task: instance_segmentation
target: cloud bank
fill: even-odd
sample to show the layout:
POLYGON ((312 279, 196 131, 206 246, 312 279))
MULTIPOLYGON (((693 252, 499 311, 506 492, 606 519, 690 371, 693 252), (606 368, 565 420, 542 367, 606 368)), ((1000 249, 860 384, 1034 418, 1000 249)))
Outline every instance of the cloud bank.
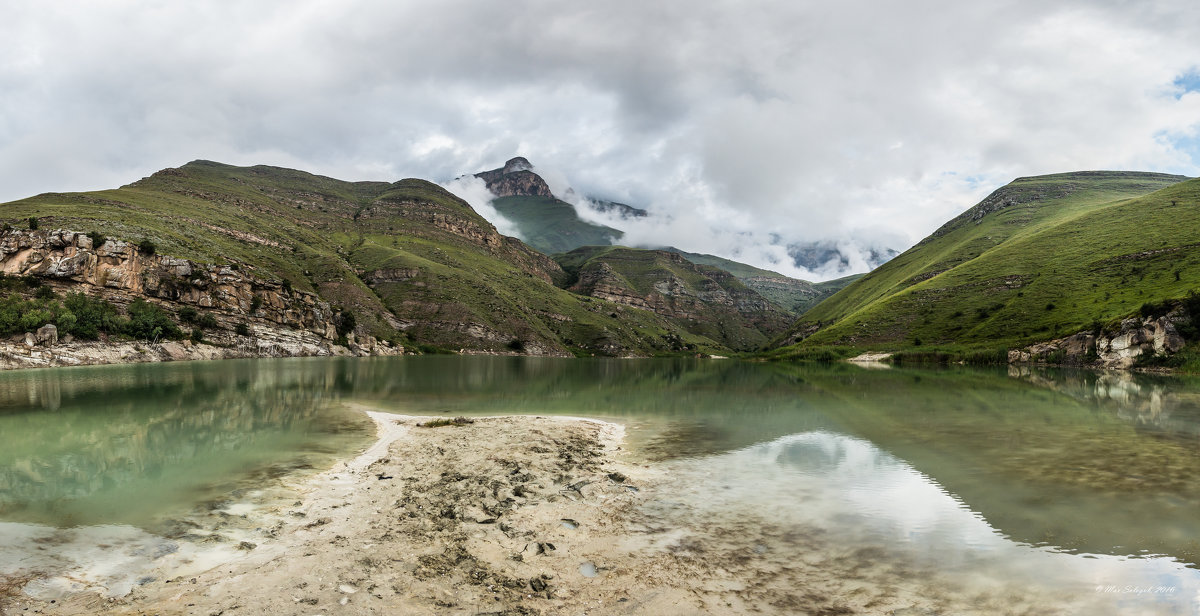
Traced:
POLYGON ((192 159, 289 166, 349 180, 421 177, 445 183, 462 174, 497 167, 515 154, 561 171, 581 193, 647 208, 662 221, 660 242, 771 266, 780 245, 821 239, 862 247, 876 240, 904 249, 999 186, 1019 176, 1087 169, 1136 169, 1197 175, 1200 155, 1200 15, 1191 1, 1123 2, 1005 0, 993 3, 744 0, 578 3, 538 0, 499 3, 348 0, 333 1, 165 3, 135 0, 83 4, 49 0, 5 4, 6 33, 0 46, 0 202, 43 192, 113 187, 192 159))

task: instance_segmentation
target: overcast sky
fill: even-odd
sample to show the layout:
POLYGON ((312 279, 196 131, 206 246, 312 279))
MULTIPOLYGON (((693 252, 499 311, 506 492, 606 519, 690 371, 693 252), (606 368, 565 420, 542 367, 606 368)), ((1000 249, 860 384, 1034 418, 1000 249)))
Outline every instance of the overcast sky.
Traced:
POLYGON ((630 239, 731 256, 800 276, 782 254, 787 242, 823 239, 904 249, 999 186, 1019 176, 1087 169, 1136 169, 1200 176, 1200 11, 1194 0, 1081 2, 1011 1, 623 1, 359 1, 217 2, 0 0, 0 202, 44 192, 111 188, 192 159, 287 166, 350 180, 419 177, 441 182, 524 155, 542 172, 585 193, 645 207, 655 214, 653 229, 635 229, 630 239))

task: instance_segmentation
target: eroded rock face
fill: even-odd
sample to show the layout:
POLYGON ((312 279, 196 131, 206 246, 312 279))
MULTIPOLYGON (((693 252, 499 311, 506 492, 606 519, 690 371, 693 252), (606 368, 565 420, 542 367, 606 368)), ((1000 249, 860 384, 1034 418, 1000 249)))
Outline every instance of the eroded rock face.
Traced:
POLYGON ((1024 349, 1009 350, 1009 363, 1033 363, 1055 359, 1067 364, 1093 364, 1099 367, 1122 369, 1130 368, 1142 357, 1148 355, 1167 355, 1175 353, 1183 348, 1185 341, 1176 328, 1175 321, 1178 317, 1169 315, 1157 318, 1138 319, 1132 318, 1122 321, 1119 331, 1102 333, 1098 336, 1088 332, 1082 332, 1069 337, 1034 345, 1024 349))
POLYGON ((252 315, 284 326, 319 332, 327 332, 334 316, 333 308, 314 294, 295 290, 285 290, 280 283, 259 278, 228 265, 202 264, 167 256, 141 254, 137 246, 123 241, 109 240, 99 247, 92 246, 92 240, 84 234, 67 230, 35 231, 12 230, 0 238, 0 269, 7 275, 30 275, 88 287, 118 291, 128 296, 142 296, 179 304, 249 315, 257 297, 260 304, 252 315))
POLYGON ((332 343, 337 337, 333 308, 316 294, 284 288, 281 283, 260 278, 235 266, 198 263, 170 256, 142 254, 136 245, 111 239, 96 247, 86 234, 64 230, 37 231, 11 230, 0 236, 0 270, 6 275, 40 277, 64 292, 83 292, 122 307, 141 297, 175 312, 186 306, 203 308, 217 320, 218 328, 204 335, 220 347, 194 346, 188 341, 143 346, 161 351, 151 354, 126 352, 141 343, 59 345, 58 329, 52 324, 26 334, 23 345, 14 345, 8 361, 0 362, 0 368, 234 357, 279 357, 342 354, 347 355, 400 354, 404 348, 383 343, 370 336, 359 336, 345 348, 332 343), (233 333, 239 325, 247 325, 252 335, 243 337, 233 333))

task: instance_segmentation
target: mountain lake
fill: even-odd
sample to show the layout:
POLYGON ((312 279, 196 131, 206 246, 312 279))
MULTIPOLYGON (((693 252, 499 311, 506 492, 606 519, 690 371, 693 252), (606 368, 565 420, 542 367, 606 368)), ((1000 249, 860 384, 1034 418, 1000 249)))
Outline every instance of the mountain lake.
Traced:
POLYGON ((1081 614, 1200 614, 1200 378, 1030 369, 931 369, 679 359, 637 360, 427 356, 423 357, 271 359, 26 370, 0 374, 0 576, 44 575, 24 591, 43 598, 85 589, 126 594, 162 559, 187 556, 196 571, 234 556, 242 541, 263 542, 270 529, 255 513, 271 503, 295 499, 294 484, 370 446, 375 426, 359 409, 445 417, 520 414, 579 416, 617 422, 626 426, 625 456, 664 471, 665 483, 638 513, 666 530, 708 535, 710 549, 742 549, 785 566, 827 562, 841 573, 840 593, 862 586, 919 585, 925 593, 965 600, 980 592, 1040 598, 1081 614))

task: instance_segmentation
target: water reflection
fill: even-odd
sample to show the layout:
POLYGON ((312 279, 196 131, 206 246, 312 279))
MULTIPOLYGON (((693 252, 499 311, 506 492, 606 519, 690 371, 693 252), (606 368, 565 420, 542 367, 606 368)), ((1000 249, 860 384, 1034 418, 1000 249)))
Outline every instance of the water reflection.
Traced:
POLYGON ((62 527, 114 523, 133 524, 151 528, 203 500, 227 498, 238 482, 280 475, 365 444, 371 432, 366 418, 340 410, 334 403, 337 371, 315 364, 284 364, 268 362, 234 362, 110 367, 102 369, 32 371, 0 374, 0 518, 62 527))
POLYGON ((425 358, 369 361, 355 365, 353 397, 393 410, 426 414, 517 413, 585 415, 620 419, 630 425, 630 445, 650 460, 668 460, 728 452, 801 432, 824 431, 854 435, 901 459, 942 486, 1013 541, 1087 553, 1122 555, 1169 554, 1189 563, 1200 562, 1200 424, 1200 387, 1195 380, 1144 376, 962 370, 909 370, 869 371, 850 365, 817 366, 701 361, 570 361, 517 358, 425 358))
MULTIPOLYGON (((898 458, 861 439, 823 431, 792 435, 737 451, 668 463, 673 485, 666 491, 680 502, 650 505, 648 514, 660 524, 692 529, 706 525, 739 527, 737 542, 764 541, 764 550, 776 553, 782 562, 760 565, 769 570, 796 558, 837 563, 839 576, 860 576, 856 593, 876 593, 880 602, 888 597, 887 587, 911 578, 926 586, 957 589, 938 598, 937 609, 975 613, 1023 613, 1018 601, 1041 613, 1056 612, 1104 614, 1151 613, 1191 614, 1200 607, 1200 572, 1168 557, 1127 558, 1107 555, 1076 555, 1013 541, 935 481, 898 458), (761 539, 752 534, 757 527, 781 526, 790 530, 761 539)), ((805 572, 806 581, 816 587, 838 581, 819 579, 819 572, 805 572)), ((735 547, 709 544, 704 549, 715 554, 735 547)))
POLYGON ((1102 373, 1021 366, 1011 366, 1008 372, 1009 376, 1063 394, 1105 410, 1144 429, 1170 437, 1196 442, 1200 440, 1200 386, 1195 377, 1184 377, 1122 372, 1108 372, 1102 373))
POLYGON ((846 540, 899 544, 943 558, 975 559, 980 552, 946 552, 945 544, 980 546, 983 553, 1043 546, 1036 554, 1068 553, 1102 555, 1098 563, 1162 553, 1195 567, 1200 556, 1200 380, 1183 378, 1038 371, 916 370, 689 360, 559 360, 539 358, 404 357, 319 359, 128 366, 0 374, 0 518, 64 525, 132 520, 148 525, 156 511, 229 493, 229 477, 265 477, 304 464, 312 452, 332 454, 365 435, 362 424, 339 412, 342 400, 416 414, 566 414, 619 419, 628 425, 630 447, 638 457, 681 467, 721 460, 720 472, 744 473, 719 485, 696 476, 717 502, 760 502, 764 494, 787 494, 805 506, 771 505, 783 519, 863 534, 846 540))

